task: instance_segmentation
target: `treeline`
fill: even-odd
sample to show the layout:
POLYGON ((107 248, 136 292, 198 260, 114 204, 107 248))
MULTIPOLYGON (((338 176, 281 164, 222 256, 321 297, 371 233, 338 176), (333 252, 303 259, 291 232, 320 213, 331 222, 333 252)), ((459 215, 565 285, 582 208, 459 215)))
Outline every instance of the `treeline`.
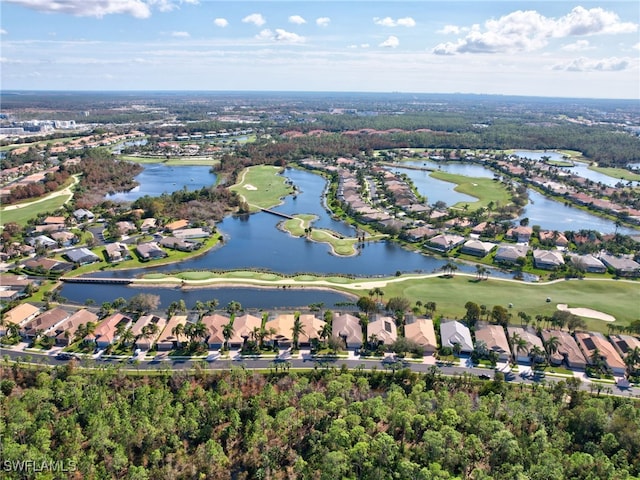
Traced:
POLYGON ((76 191, 76 206, 84 208, 90 208, 102 202, 106 193, 128 191, 139 184, 133 178, 143 170, 142 165, 115 159, 107 149, 95 148, 83 151, 79 164, 68 167, 71 173, 82 173, 80 184, 76 191))
MULTIPOLYGON (((371 149, 402 148, 495 149, 527 149, 538 150, 565 149, 581 151, 586 157, 597 162, 602 166, 615 166, 624 167, 629 163, 640 161, 640 138, 608 125, 587 126, 555 121, 524 121, 520 119, 485 119, 477 122, 459 115, 398 115, 371 117, 331 116, 311 125, 295 128, 305 133, 311 130, 324 129, 334 133, 340 133, 349 130, 372 129, 383 131, 401 128, 405 131, 363 136, 358 140, 371 149), (427 129, 433 131, 415 131, 427 129)), ((311 143, 304 137, 292 139, 302 148, 335 141, 332 136, 317 136, 311 143)))
MULTIPOLYGON (((167 371, 159 376, 129 377, 115 370, 98 370, 87 376, 77 371, 72 363, 49 371, 3 366, 0 399, 3 406, 0 428, 4 463, 30 461, 37 465, 56 461, 74 471, 56 476, 89 479, 288 479, 452 479, 456 478, 553 480, 576 479, 635 479, 640 472, 640 409, 633 399, 595 396, 579 390, 577 379, 541 386, 508 385, 499 377, 485 382, 467 377, 443 378, 435 370, 419 375, 406 369, 388 373, 321 369, 305 374, 272 371, 269 375, 253 374, 240 368, 211 375, 198 365, 194 375, 167 371)), ((34 478, 21 472, 5 470, 3 479, 34 478)))

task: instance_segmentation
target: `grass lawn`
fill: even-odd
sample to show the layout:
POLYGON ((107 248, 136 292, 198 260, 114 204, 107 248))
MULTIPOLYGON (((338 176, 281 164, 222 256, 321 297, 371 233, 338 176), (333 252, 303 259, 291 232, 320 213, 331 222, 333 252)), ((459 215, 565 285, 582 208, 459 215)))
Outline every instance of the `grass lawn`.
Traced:
MULTIPOLYGON (((340 238, 328 230, 320 229, 313 229, 310 236, 311 240, 321 243, 325 243, 329 244, 336 255, 345 256, 355 255, 356 251, 357 238, 340 238)), ((305 229, 309 227, 316 218, 315 215, 302 214, 296 215, 294 219, 285 221, 283 227, 288 232, 292 235, 298 237, 304 237, 306 234, 305 229)))
MULTIPOLYGON (((478 202, 469 203, 469 208, 474 210, 482 207, 486 207, 491 201, 495 204, 504 205, 511 203, 511 196, 505 186, 489 178, 475 178, 439 171, 435 171, 430 173, 433 178, 457 184, 455 188, 456 191, 478 198, 478 202)), ((467 202, 460 202, 453 206, 456 208, 463 208, 467 202)))
POLYGON ((620 179, 624 181, 640 181, 640 174, 634 173, 622 168, 601 167, 595 166, 589 166, 589 169, 603 174, 611 177, 615 179, 620 179))
POLYGON ((78 177, 74 176, 67 181, 62 188, 38 199, 30 199, 18 204, 14 204, 19 207, 8 209, 4 206, 0 211, 0 221, 2 225, 12 222, 14 222, 22 226, 26 225, 27 221, 42 213, 52 213, 59 209, 73 197, 73 193, 69 194, 60 194, 60 192, 70 186, 78 183, 78 177))
POLYGON ((282 172, 282 168, 266 165, 260 165, 247 168, 240 175, 240 182, 230 188, 241 195, 250 206, 253 211, 257 211, 260 208, 270 208, 279 205, 283 197, 294 193, 294 188, 286 183, 286 178, 279 174, 282 172))
POLYGON ((207 156, 148 156, 126 155, 122 155, 118 157, 122 160, 145 164, 161 163, 170 166, 210 166, 217 165, 221 162, 215 158, 207 156))

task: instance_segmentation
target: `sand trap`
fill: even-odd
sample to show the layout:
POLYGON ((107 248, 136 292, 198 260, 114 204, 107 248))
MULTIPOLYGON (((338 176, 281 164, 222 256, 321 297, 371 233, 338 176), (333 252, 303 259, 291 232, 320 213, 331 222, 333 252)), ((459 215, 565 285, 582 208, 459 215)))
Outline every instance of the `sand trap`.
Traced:
POLYGON ((257 188, 251 184, 247 184, 243 187, 247 190, 254 191, 258 190, 257 189, 257 188))
POLYGON ((616 318, 608 314, 591 309, 587 308, 569 308, 567 304, 558 304, 557 307, 558 310, 567 311, 578 316, 597 319, 608 322, 615 322, 616 318))

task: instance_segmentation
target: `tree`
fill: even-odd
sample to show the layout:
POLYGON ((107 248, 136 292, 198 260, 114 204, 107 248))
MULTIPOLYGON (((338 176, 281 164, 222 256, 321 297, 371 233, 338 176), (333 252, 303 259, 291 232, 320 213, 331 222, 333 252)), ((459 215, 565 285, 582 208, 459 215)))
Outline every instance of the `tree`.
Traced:
POLYGON ((547 362, 550 363, 551 362, 551 358, 558 350, 560 343, 559 338, 555 336, 550 336, 547 340, 543 340, 543 344, 547 359, 547 362))
POLYGON ((539 363, 541 359, 545 359, 545 352, 538 345, 534 345, 530 350, 529 352, 529 356, 531 360, 532 365, 535 367, 537 363, 539 363))
POLYGON ((331 324, 327 322, 322 327, 318 332, 318 335, 320 340, 325 342, 331 337, 332 333, 332 328, 331 324))
POLYGON ((465 305, 466 313, 464 318, 467 323, 469 327, 473 327, 476 324, 480 317, 480 308, 475 302, 468 301, 465 305))
POLYGON ((243 310, 241 303, 233 300, 232 301, 228 303, 226 307, 226 311, 231 315, 234 315, 239 312, 243 310))
POLYGON ((135 336, 131 328, 126 328, 122 333, 120 336, 120 342, 125 346, 130 344, 135 338, 135 336))
POLYGON ((356 303, 357 307, 363 312, 368 314, 376 312, 378 309, 376 302, 373 299, 366 296, 361 296, 356 303))
POLYGON ((292 350, 299 350, 299 336, 305 334, 302 322, 300 319, 300 312, 295 312, 294 317, 294 322, 292 328, 292 350))
POLYGON ((431 318, 435 312, 437 308, 437 306, 436 302, 430 301, 429 301, 425 303, 425 309, 427 313, 431 318))
POLYGON ((146 293, 141 293, 133 296, 128 300, 127 310, 133 312, 144 314, 152 311, 157 310, 160 304, 160 296, 146 293))
POLYGON ((405 312, 409 310, 411 305, 410 300, 404 297, 393 297, 388 300, 386 307, 386 310, 390 312, 405 312))
POLYGON ((227 350, 229 349, 229 341, 232 336, 233 336, 234 332, 233 322, 231 319, 228 323, 223 326, 222 332, 225 343, 224 344, 224 349, 227 350))
POLYGON ((508 326, 509 316, 510 316, 508 310, 504 307, 500 305, 495 305, 492 310, 491 315, 494 323, 501 325, 504 327, 508 326))

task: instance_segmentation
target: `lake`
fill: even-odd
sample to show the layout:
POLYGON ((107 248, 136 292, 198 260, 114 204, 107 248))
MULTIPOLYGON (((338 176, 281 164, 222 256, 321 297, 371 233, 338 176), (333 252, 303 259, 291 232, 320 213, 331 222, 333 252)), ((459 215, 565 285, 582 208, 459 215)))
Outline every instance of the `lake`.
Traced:
POLYGON ((144 170, 134 178, 140 185, 127 192, 119 192, 112 194, 106 195, 105 199, 116 201, 133 201, 146 195, 153 196, 159 196, 165 193, 170 193, 180 190, 184 188, 191 191, 210 186, 215 184, 217 176, 210 172, 210 166, 169 166, 162 164, 143 164, 144 170))

